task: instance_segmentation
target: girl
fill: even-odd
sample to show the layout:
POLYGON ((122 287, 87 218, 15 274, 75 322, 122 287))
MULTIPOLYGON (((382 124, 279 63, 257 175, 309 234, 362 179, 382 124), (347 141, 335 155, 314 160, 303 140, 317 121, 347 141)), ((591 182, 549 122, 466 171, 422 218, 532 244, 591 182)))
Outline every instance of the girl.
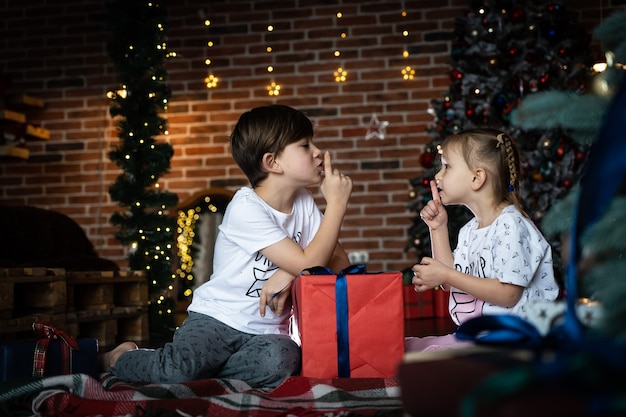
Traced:
MULTIPOLYGON (((519 194, 520 165, 518 152, 512 140, 506 133, 491 129, 471 129, 449 137, 442 144, 441 169, 430 184, 433 198, 421 211, 420 216, 429 227, 432 245, 432 258, 426 257, 413 267, 414 275, 412 282, 416 291, 421 292, 438 286, 449 292, 449 310, 452 320, 458 325, 473 317, 486 314, 514 314, 524 318, 528 302, 555 299, 560 291, 554 277, 551 249, 547 241, 522 209, 519 194), (450 245, 447 223, 448 218, 444 205, 455 205, 464 204, 475 215, 459 232, 457 247, 453 253, 450 245)), ((453 335, 406 339, 406 351, 427 350, 467 344, 456 340, 453 335)))

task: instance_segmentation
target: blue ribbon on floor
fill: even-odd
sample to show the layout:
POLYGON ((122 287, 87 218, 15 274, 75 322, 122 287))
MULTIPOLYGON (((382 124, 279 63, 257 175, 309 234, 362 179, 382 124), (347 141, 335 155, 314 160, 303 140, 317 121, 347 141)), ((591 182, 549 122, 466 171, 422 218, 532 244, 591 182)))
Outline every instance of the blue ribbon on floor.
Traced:
POLYGON ((338 359, 338 377, 350 377, 349 327, 348 302, 348 289, 346 275, 351 274, 362 274, 366 273, 366 269, 365 265, 360 264, 356 265, 352 265, 342 270, 336 274, 330 269, 325 267, 315 267, 304 270, 311 274, 316 275, 336 275, 335 289, 336 307, 337 347, 338 359))

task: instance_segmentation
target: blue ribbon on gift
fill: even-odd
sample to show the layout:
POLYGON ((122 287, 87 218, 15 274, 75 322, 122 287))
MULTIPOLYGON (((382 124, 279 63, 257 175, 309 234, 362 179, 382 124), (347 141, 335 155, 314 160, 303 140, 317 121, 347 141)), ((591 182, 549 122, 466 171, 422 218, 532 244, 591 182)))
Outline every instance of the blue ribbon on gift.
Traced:
POLYGON ((351 274, 362 274, 366 273, 366 266, 362 264, 356 264, 345 268, 336 274, 329 268, 318 266, 304 270, 311 274, 316 275, 336 275, 335 287, 336 309, 337 346, 338 360, 338 377, 350 377, 349 329, 348 300, 348 289, 346 275, 351 274))

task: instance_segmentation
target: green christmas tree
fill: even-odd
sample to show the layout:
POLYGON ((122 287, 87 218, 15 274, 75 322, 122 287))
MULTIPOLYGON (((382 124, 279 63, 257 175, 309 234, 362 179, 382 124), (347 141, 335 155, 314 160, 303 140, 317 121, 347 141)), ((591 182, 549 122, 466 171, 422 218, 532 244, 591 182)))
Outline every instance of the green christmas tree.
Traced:
MULTIPOLYGON (((428 132, 435 138, 425 148, 420 160, 424 174, 410 180, 412 187, 410 209, 418 213, 431 198, 429 183, 438 170, 438 147, 447 136, 472 127, 491 127, 505 130, 515 139, 521 154, 522 170, 521 194, 528 214, 539 226, 544 214, 553 202, 563 198, 577 181, 584 163, 588 144, 574 140, 566 129, 556 126, 546 129, 524 129, 511 123, 510 116, 521 100, 542 91, 553 90, 567 90, 579 95, 586 89, 593 60, 589 47, 591 37, 572 20, 563 6, 553 2, 540 4, 536 1, 508 0, 487 0, 483 1, 470 1, 467 14, 457 19, 452 43, 451 56, 450 87, 441 99, 432 99, 430 111, 435 119, 428 132)), ((430 255, 430 240, 427 227, 416 214, 408 231, 409 239, 407 249, 415 248, 418 259, 430 255)), ((458 230, 472 215, 463 207, 449 207, 451 245, 455 247, 458 230)), ((558 241, 554 241, 555 250, 558 254, 558 241)))
POLYGON ((168 209, 176 206, 178 199, 176 195, 160 188, 159 178, 169 170, 173 149, 169 143, 157 142, 156 137, 166 132, 167 122, 161 115, 167 108, 170 92, 166 84, 167 74, 164 68, 164 62, 167 56, 165 10, 156 3, 139 0, 111 0, 106 3, 108 20, 112 33, 108 46, 108 53, 117 71, 120 87, 109 93, 112 103, 109 114, 117 121, 119 142, 109 153, 109 158, 124 171, 109 188, 109 195, 126 211, 113 213, 110 222, 118 227, 115 237, 130 248, 128 257, 130 269, 146 271, 150 297, 150 331, 153 338, 170 335, 174 327, 173 313, 175 301, 170 297, 173 282, 172 265, 172 251, 176 226, 175 219, 168 215, 168 209))
MULTIPOLYGON (((606 50, 606 70, 595 74, 590 83, 591 89, 583 95, 560 91, 547 91, 525 98, 512 115, 512 123, 528 129, 549 129, 557 127, 567 129, 577 141, 587 144, 596 140, 601 125, 608 111, 614 94, 625 81, 626 45, 626 11, 612 15, 594 30, 594 37, 606 50)), ((621 188, 600 220, 594 224, 580 237, 579 242, 582 255, 578 277, 578 295, 600 302, 604 313, 598 330, 626 344, 626 329, 623 324, 626 319, 626 279, 626 259, 625 254, 626 242, 623 238, 626 226, 626 191, 623 178, 607 178, 606 181, 616 180, 622 183, 621 188)), ((575 206, 579 199, 579 190, 576 185, 567 196, 554 204, 542 219, 545 234, 567 238, 571 229, 575 206)), ((612 116, 619 115, 619 108, 612 116)))

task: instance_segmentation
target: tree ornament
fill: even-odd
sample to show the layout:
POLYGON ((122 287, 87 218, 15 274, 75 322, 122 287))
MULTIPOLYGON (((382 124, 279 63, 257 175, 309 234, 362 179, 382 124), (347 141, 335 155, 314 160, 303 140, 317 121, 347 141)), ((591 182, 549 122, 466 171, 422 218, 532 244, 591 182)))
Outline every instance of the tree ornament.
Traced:
POLYGON ((599 96, 606 97, 612 97, 615 91, 615 87, 609 82, 609 76, 607 71, 603 71, 594 75, 591 80, 590 85, 593 93, 599 96))
POLYGON ((456 69, 452 69, 450 73, 450 79, 453 83, 454 82, 461 80, 463 78, 463 74, 460 70, 456 69))
POLYGON ((368 129, 365 136, 365 140, 376 138, 380 140, 385 139, 386 131, 387 126, 388 128, 389 122, 387 121, 379 121, 378 116, 373 112, 368 129))
POLYGON ((520 6, 516 6, 518 7, 514 7, 508 15, 509 16, 509 20, 511 23, 518 24, 523 23, 526 17, 526 12, 524 8, 520 6))
POLYGON ((545 149, 550 149, 552 146, 553 142, 551 138, 547 137, 543 139, 542 146, 545 149))
POLYGON ((424 150, 426 151, 420 155, 419 161, 421 166, 427 169, 431 169, 433 167, 435 158, 435 153, 431 151, 427 150, 424 150))

